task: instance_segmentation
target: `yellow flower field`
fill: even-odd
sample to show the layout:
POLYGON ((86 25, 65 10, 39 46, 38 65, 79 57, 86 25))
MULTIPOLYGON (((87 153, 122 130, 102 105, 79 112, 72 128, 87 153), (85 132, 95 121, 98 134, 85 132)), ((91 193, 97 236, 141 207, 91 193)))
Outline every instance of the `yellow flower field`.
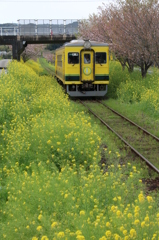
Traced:
MULTIPOLYGON (((112 156, 113 162, 106 170, 104 164, 100 167, 101 154, 100 150, 102 141, 99 135, 99 127, 82 108, 77 103, 71 102, 53 78, 44 76, 39 77, 37 72, 24 64, 13 61, 9 67, 7 76, 3 73, 0 77, 0 132, 1 136, 0 141, 0 202, 0 239, 15 240, 19 239, 42 240, 74 239, 83 240, 97 239, 101 240, 110 239, 150 239, 157 240, 159 236, 159 212, 155 197, 144 194, 140 171, 133 165, 129 163, 124 165, 116 164, 120 156, 118 151, 112 156)), ((104 149, 108 157, 112 155, 113 150, 104 149)))

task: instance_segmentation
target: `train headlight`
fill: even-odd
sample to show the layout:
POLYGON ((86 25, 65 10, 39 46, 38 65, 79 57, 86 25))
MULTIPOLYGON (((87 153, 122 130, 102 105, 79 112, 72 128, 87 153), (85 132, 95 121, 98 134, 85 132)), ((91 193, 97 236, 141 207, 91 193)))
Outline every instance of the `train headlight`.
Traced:
POLYGON ((85 41, 84 44, 84 48, 88 49, 91 48, 91 43, 89 41, 85 41))

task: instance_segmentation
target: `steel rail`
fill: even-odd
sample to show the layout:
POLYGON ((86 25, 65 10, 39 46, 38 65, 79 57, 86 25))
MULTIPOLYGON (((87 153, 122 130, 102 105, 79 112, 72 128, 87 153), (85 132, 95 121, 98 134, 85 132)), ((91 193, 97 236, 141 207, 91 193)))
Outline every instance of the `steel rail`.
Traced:
POLYGON ((96 117, 109 129, 123 141, 126 145, 130 147, 132 151, 136 153, 139 157, 147 163, 148 166, 149 164, 149 168, 150 167, 158 173, 159 173, 159 169, 155 167, 152 163, 141 154, 133 147, 124 139, 114 130, 103 120, 95 113, 85 104, 80 100, 78 101, 85 106, 92 114, 96 117))
POLYGON ((158 141, 159 141, 159 138, 146 130, 134 122, 124 116, 111 108, 105 104, 98 100, 95 100, 98 102, 103 105, 116 114, 124 119, 132 124, 137 127, 141 130, 148 135, 149 135, 158 141))

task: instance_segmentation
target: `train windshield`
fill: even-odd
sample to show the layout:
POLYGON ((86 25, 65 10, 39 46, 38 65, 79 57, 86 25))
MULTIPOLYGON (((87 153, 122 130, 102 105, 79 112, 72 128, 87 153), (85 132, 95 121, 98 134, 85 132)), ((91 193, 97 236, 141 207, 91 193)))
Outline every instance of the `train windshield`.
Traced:
POLYGON ((68 54, 68 64, 78 64, 79 62, 79 53, 75 52, 71 52, 69 53, 68 54))
POLYGON ((95 55, 95 62, 98 64, 105 64, 107 61, 106 56, 106 52, 96 52, 95 55))
POLYGON ((90 64, 89 63, 91 62, 91 58, 90 54, 84 54, 84 63, 90 64))

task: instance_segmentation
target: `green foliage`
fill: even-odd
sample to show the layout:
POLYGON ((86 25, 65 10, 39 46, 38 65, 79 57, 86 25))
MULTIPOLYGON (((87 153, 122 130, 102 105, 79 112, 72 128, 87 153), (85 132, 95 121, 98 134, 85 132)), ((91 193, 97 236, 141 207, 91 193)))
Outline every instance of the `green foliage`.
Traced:
POLYGON ((107 97, 110 97, 116 99, 117 97, 117 89, 121 83, 126 81, 126 78, 129 78, 129 75, 127 70, 123 71, 122 68, 121 64, 119 62, 115 61, 110 61, 109 68, 110 66, 109 71, 109 76, 110 80, 109 81, 107 97))
POLYGON ((139 103, 141 107, 142 105, 143 110, 150 111, 148 112, 154 115, 155 114, 159 114, 159 103, 158 99, 159 95, 159 81, 158 83, 159 75, 155 68, 152 70, 149 75, 148 73, 145 79, 142 79, 137 72, 135 73, 130 74, 130 79, 125 82, 122 82, 117 90, 118 99, 123 102, 126 103, 139 103))
POLYGON ((125 82, 126 83, 121 83, 119 89, 117 91, 118 99, 119 97, 122 102, 130 103, 139 102, 141 98, 141 91, 140 86, 141 88, 141 83, 138 81, 131 81, 130 79, 125 82))
POLYGON ((12 55, 13 54, 9 53, 5 55, 3 55, 3 59, 12 59, 12 55))
POLYGON ((134 68, 136 69, 131 73, 129 73, 127 69, 123 70, 122 69, 121 64, 115 61, 111 61, 110 64, 110 83, 108 87, 108 93, 107 97, 113 98, 116 99, 118 98, 121 102, 129 104, 130 103, 139 103, 143 110, 151 112, 154 115, 159 114, 159 100, 158 102, 159 94, 159 81, 158 83, 159 75, 157 68, 153 68, 148 72, 147 77, 143 79, 138 68, 134 68))
POLYGON ((0 45, 0 52, 3 51, 1 52, 5 51, 6 53, 7 54, 0 55, 0 59, 11 59, 12 57, 11 51, 9 46, 7 45, 0 45))
POLYGON ((0 51, 4 51, 9 52, 10 50, 9 46, 5 45, 0 45, 0 51))

